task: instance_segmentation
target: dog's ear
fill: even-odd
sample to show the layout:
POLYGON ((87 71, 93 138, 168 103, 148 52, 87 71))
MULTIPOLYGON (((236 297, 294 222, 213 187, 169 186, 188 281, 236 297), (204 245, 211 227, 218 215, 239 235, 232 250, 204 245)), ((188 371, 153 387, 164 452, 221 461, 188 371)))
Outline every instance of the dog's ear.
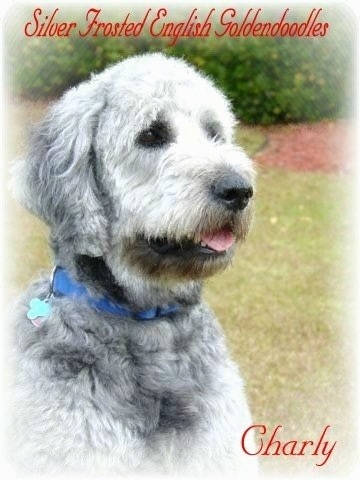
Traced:
POLYGON ((105 103, 101 90, 93 80, 69 91, 51 108, 43 121, 35 127, 30 139, 29 154, 13 168, 12 185, 16 195, 24 206, 44 220, 50 226, 53 239, 59 244, 65 243, 76 253, 98 256, 103 254, 107 246, 107 221, 94 173, 92 162, 93 148, 92 144, 97 125, 99 115, 105 103))

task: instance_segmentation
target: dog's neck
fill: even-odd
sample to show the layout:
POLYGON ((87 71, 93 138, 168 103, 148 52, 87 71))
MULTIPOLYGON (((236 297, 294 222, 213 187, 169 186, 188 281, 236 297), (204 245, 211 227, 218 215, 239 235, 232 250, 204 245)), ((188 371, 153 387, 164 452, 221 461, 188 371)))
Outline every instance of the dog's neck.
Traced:
POLYGON ((58 263, 69 270, 76 280, 86 286, 97 295, 108 297, 118 303, 125 303, 134 309, 146 309, 161 305, 170 304, 178 304, 182 306, 191 306, 199 303, 201 295, 202 286, 201 282, 190 281, 174 285, 168 283, 149 281, 139 278, 136 274, 133 275, 124 268, 120 279, 116 278, 105 261, 103 257, 93 257, 86 255, 78 255, 72 258, 72 262, 65 262, 60 258, 58 263))
POLYGON ((97 289, 107 296, 119 302, 126 300, 126 294, 125 289, 116 282, 116 280, 108 267, 102 257, 92 257, 85 255, 77 255, 75 258, 75 271, 77 280, 86 285, 90 285, 93 289, 97 289))

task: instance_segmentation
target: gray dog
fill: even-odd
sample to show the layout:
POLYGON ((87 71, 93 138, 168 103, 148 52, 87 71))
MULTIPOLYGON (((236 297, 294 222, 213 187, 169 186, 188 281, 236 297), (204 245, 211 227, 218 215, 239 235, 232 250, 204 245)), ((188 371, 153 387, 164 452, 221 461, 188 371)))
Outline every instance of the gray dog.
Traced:
POLYGON ((67 92, 54 106, 32 134, 28 156, 14 169, 14 183, 24 205, 49 225, 56 267, 51 278, 44 278, 33 284, 16 307, 15 342, 15 385, 12 442, 17 461, 28 472, 142 473, 189 474, 255 472, 256 461, 241 450, 241 434, 252 424, 238 369, 229 358, 221 329, 213 314, 201 298, 201 280, 229 265, 237 242, 243 240, 248 231, 251 215, 254 174, 251 162, 240 148, 232 144, 234 118, 228 102, 212 83, 183 61, 158 54, 130 57, 67 92))

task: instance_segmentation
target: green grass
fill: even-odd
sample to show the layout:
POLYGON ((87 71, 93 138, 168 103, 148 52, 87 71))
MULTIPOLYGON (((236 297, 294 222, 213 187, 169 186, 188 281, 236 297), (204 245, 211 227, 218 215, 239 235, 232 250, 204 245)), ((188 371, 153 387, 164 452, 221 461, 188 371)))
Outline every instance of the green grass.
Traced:
MULTIPOLYGON (((6 255, 11 261, 6 262, 5 266, 8 290, 11 295, 23 290, 30 280, 37 277, 41 268, 50 267, 50 253, 47 243, 47 228, 42 222, 26 211, 12 197, 7 188, 7 193, 4 198, 5 209, 5 249, 6 255)), ((6 116, 8 123, 13 127, 8 131, 12 133, 7 146, 8 167, 5 177, 5 182, 9 180, 9 171, 12 164, 25 151, 29 130, 32 124, 40 120, 44 114, 46 104, 42 102, 29 102, 10 104, 7 109, 6 116)))
MULTIPOLYGON (((335 440, 343 441, 344 455, 350 455, 344 446, 348 444, 347 432, 352 431, 349 411, 353 411, 349 404, 351 384, 347 370, 350 356, 343 358, 350 342, 345 340, 342 323, 349 325, 349 309, 346 304, 351 284, 350 266, 347 262, 346 242, 349 237, 350 215, 344 216, 344 200, 348 194, 351 179, 323 174, 290 172, 276 169, 260 169, 258 179, 256 213, 252 230, 245 244, 239 247, 237 256, 231 268, 209 281, 205 296, 221 320, 234 356, 244 373, 256 423, 265 423, 270 426, 281 424, 285 426, 284 438, 304 440, 319 435, 324 425, 331 424, 335 429, 335 440)), ((265 469, 278 468, 282 462, 286 468, 302 468, 306 463, 303 458, 281 459, 267 458, 263 461, 265 469)))
POLYGON ((242 146, 248 155, 252 156, 259 151, 264 147, 267 141, 266 137, 259 128, 241 125, 237 129, 235 138, 237 143, 242 146))
MULTIPOLYGON (((349 214, 344 214, 345 203, 351 183, 348 177, 322 174, 289 172, 277 169, 259 168, 255 217, 252 230, 245 244, 240 246, 232 267, 207 282, 205 290, 206 298, 216 312, 224 328, 232 352, 244 375, 255 422, 264 423, 270 428, 278 424, 284 425, 284 439, 315 440, 326 424, 332 424, 333 440, 338 440, 336 459, 328 462, 327 472, 334 471, 339 461, 344 466, 349 458, 348 437, 353 435, 352 416, 344 412, 351 412, 350 381, 347 369, 349 357, 345 352, 351 342, 344 334, 343 322, 348 322, 346 303, 346 292, 350 287, 350 265, 344 260, 348 252, 344 248, 351 220, 349 214)), ((11 199, 7 197, 7 250, 10 261, 7 270, 11 293, 20 292, 42 267, 50 267, 50 258, 46 240, 47 230, 40 222, 25 212, 11 199)), ((13 137, 9 152, 10 157, 22 152, 27 120, 41 117, 44 106, 27 103, 11 107, 13 137)), ((303 472, 306 466, 316 470, 314 459, 271 457, 262 462, 266 471, 277 471, 281 468, 303 472)), ((264 145, 266 139, 260 129, 241 127, 237 135, 245 149, 252 154, 264 145)))

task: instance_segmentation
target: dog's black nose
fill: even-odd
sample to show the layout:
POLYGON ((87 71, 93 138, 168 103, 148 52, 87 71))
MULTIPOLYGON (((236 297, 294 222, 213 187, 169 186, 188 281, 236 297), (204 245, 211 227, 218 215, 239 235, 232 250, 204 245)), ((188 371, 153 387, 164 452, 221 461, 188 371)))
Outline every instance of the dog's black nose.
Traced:
POLYGON ((243 210, 247 205, 253 194, 253 189, 248 181, 237 175, 226 174, 220 177, 212 185, 212 192, 216 199, 222 203, 227 208, 234 211, 243 210))

